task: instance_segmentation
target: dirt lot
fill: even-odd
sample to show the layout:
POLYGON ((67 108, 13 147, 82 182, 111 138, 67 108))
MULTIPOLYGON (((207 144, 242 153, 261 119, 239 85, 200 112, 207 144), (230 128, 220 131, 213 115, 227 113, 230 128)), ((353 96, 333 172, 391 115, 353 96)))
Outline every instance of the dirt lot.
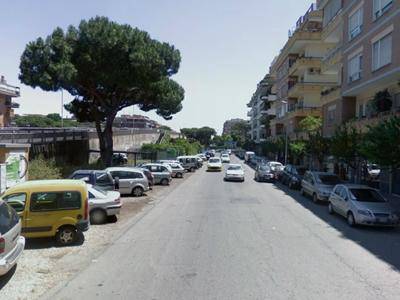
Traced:
MULTIPOLYGON (((100 225, 92 225, 88 231, 84 233, 85 239, 82 245, 78 245, 70 247, 57 247, 54 243, 53 239, 35 239, 27 240, 25 250, 16 267, 8 274, 0 279, 0 299, 37 299, 48 290, 65 281, 71 276, 83 269, 91 263, 95 263, 98 256, 116 239, 122 234, 127 227, 131 226, 147 211, 178 185, 186 179, 174 179, 169 187, 157 186, 145 196, 140 198, 122 197, 123 203, 123 207, 117 222, 100 225)), ((189 178, 190 174, 187 174, 185 178, 189 178)))

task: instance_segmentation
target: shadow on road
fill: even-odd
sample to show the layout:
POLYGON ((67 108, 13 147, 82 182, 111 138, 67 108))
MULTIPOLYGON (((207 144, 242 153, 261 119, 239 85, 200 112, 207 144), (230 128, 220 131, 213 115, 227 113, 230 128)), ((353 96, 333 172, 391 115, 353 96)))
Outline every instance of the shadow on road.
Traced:
POLYGON ((16 271, 17 265, 15 265, 8 273, 2 276, 0 276, 0 290, 10 281, 16 271))
POLYGON ((343 238, 352 240, 360 245, 380 259, 391 265, 393 269, 400 271, 400 228, 394 228, 376 227, 358 226, 353 228, 349 227, 345 219, 337 214, 331 216, 328 212, 327 205, 323 203, 317 204, 313 203, 311 199, 300 195, 299 191, 290 189, 280 183, 275 183, 274 188, 281 190, 291 197, 306 209, 325 222, 337 230, 341 232, 343 238))

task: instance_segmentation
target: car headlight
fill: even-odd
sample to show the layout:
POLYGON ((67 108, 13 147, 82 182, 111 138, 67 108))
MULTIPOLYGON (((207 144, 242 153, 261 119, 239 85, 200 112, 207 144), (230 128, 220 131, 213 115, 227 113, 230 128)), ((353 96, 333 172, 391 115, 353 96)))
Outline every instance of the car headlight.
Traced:
POLYGON ((358 210, 358 213, 361 215, 371 217, 374 215, 369 211, 367 210, 358 210))

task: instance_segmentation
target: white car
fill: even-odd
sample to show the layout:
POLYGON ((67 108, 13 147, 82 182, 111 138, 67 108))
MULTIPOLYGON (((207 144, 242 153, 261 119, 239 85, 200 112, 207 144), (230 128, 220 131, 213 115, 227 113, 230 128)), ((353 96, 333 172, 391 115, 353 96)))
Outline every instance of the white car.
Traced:
POLYGON ((10 271, 14 266, 17 262, 21 255, 24 249, 25 245, 25 237, 20 236, 21 230, 21 221, 18 215, 12 207, 7 204, 7 203, 0 199, 0 276, 4 275, 10 271))
POLYGON ((207 167, 207 171, 221 171, 222 169, 222 162, 220 158, 213 157, 209 159, 207 167))
POLYGON ((222 153, 221 158, 222 163, 230 163, 230 158, 229 154, 223 154, 222 153))
POLYGON ((88 184, 89 202, 89 206, 90 224, 101 224, 105 223, 108 217, 114 216, 114 219, 119 214, 122 204, 119 192, 115 191, 105 191, 98 187, 94 186, 88 184))
POLYGON ((274 172, 282 172, 284 169, 284 167, 282 163, 274 161, 271 161, 266 164, 271 168, 271 170, 274 172))
POLYGON ((244 175, 244 171, 243 167, 239 164, 229 164, 226 170, 224 180, 227 181, 239 181, 244 182, 245 178, 244 175))

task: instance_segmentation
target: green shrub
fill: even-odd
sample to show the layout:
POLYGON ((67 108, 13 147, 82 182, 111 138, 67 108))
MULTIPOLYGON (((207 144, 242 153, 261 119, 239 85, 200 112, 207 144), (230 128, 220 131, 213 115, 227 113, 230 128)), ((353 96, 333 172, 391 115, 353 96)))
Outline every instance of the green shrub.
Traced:
POLYGON ((40 156, 36 158, 29 162, 28 171, 28 176, 29 180, 52 179, 58 179, 62 178, 61 170, 56 165, 56 164, 55 160, 50 159, 46 159, 42 156, 40 156))

